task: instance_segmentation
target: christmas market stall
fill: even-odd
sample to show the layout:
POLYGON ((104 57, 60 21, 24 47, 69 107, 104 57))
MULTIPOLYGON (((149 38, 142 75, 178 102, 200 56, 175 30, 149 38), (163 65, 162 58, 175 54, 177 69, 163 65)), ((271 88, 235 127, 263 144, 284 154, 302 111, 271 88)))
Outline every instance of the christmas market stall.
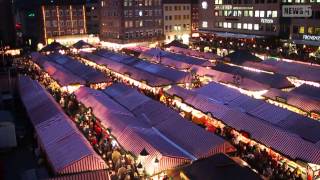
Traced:
POLYGON ((171 46, 167 49, 172 52, 194 57, 201 58, 209 60, 213 62, 217 60, 218 59, 222 58, 221 57, 213 53, 197 51, 197 50, 188 49, 175 46, 171 46))
POLYGON ((180 54, 173 53, 166 51, 164 51, 158 48, 153 48, 143 52, 138 58, 145 59, 152 62, 161 64, 178 69, 182 70, 186 70, 191 68, 192 65, 198 65, 204 67, 210 67, 214 66, 214 64, 207 60, 202 59, 188 56, 180 54))
MULTIPOLYGON (((320 120, 320 99, 317 98, 313 96, 309 96, 303 93, 296 92, 294 91, 286 92, 276 89, 270 89, 267 93, 263 95, 267 100, 270 103, 275 105, 292 111, 309 117, 316 120, 320 120)), ((308 85, 303 85, 306 86, 308 85)))
POLYGON ((84 65, 76 61, 68 59, 66 60, 62 60, 58 61, 57 58, 64 58, 64 56, 56 55, 54 57, 57 59, 51 59, 52 56, 45 56, 36 52, 31 53, 31 58, 32 62, 34 62, 33 66, 40 71, 44 71, 43 78, 51 78, 52 83, 51 84, 57 88, 61 88, 65 91, 72 92, 81 86, 85 85, 94 88, 101 88, 107 86, 111 83, 111 80, 102 73, 84 65))
POLYGON ((134 89, 124 85, 116 84, 108 88, 103 92, 98 91, 83 87, 75 92, 77 99, 87 107, 92 107, 94 113, 104 127, 110 129, 121 146, 127 151, 133 153, 137 159, 136 164, 142 164, 146 173, 150 175, 172 168, 179 166, 194 160, 212 155, 219 152, 233 152, 233 147, 228 143, 222 139, 208 132, 204 131, 199 127, 191 123, 169 108, 145 96, 134 89), (122 109, 117 111, 119 105, 122 109), (118 102, 118 106, 113 104, 118 102), (176 131, 176 127, 181 130, 176 131), (127 114, 129 110, 131 114, 127 114), (98 99, 101 99, 99 104, 98 99))
POLYGON ((39 52, 42 53, 47 54, 56 53, 58 52, 63 54, 67 52, 69 49, 65 46, 64 46, 58 42, 54 41, 50 44, 49 44, 41 49, 39 52))
MULTIPOLYGON (((253 99, 247 96, 241 94, 237 91, 230 89, 218 87, 218 85, 213 84, 198 90, 187 90, 174 86, 165 92, 166 97, 162 97, 163 101, 169 102, 173 108, 177 108, 182 112, 189 113, 196 118, 201 120, 202 124, 210 131, 220 134, 233 142, 236 147, 240 148, 244 146, 255 147, 272 161, 274 161, 281 165, 285 164, 286 169, 301 170, 307 177, 307 168, 312 167, 312 171, 315 173, 319 171, 320 159, 320 150, 318 145, 320 136, 317 133, 320 127, 318 122, 305 117, 285 110, 272 105, 260 100, 253 99)), ((260 172, 261 168, 253 162, 249 164, 255 168, 260 172)), ((241 154, 246 160, 246 154, 241 154)))
POLYGON ((69 174, 92 171, 106 169, 107 167, 106 163, 96 153, 88 142, 54 99, 37 81, 31 80, 29 77, 21 76, 18 83, 20 96, 25 107, 27 113, 33 125, 38 141, 38 145, 44 153, 47 160, 55 175, 69 174))
POLYGON ((73 53, 78 53, 82 51, 87 52, 91 52, 97 49, 92 45, 82 40, 80 40, 74 44, 70 47, 72 49, 73 53))
POLYGON ((186 84, 190 84, 192 80, 191 73, 181 71, 167 67, 164 66, 160 64, 156 64, 148 62, 149 61, 144 61, 140 59, 129 56, 104 50, 100 50, 95 53, 95 54, 111 60, 119 62, 130 66, 138 69, 142 71, 144 71, 169 80, 173 82, 173 84, 178 85, 186 86, 186 84))
POLYGON ((266 72, 262 72, 241 68, 243 67, 234 66, 229 64, 219 63, 212 69, 219 71, 235 75, 235 76, 239 76, 253 80, 262 84, 264 84, 273 88, 282 89, 284 89, 293 88, 294 86, 284 75, 276 73, 271 74, 266 72))
POLYGON ((282 74, 286 76, 295 86, 299 86, 303 84, 306 84, 311 85, 316 87, 320 87, 320 65, 290 60, 282 59, 276 59, 272 58, 263 61, 260 63, 247 62, 243 63, 243 66, 249 67, 266 71, 282 74))

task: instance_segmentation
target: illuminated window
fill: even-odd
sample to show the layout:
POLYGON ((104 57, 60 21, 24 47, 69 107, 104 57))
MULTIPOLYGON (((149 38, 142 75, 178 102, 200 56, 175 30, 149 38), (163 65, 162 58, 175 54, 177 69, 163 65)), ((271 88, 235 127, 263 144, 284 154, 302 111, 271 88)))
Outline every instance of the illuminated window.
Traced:
POLYGON ((208 8, 208 4, 207 1, 204 1, 201 3, 202 9, 207 9, 208 8))
POLYGON ((251 10, 249 10, 249 17, 253 17, 253 11, 251 10))
POLYGON ((207 21, 203 21, 202 23, 202 27, 205 28, 209 27, 208 26, 208 22, 207 21))
POLYGON ((304 26, 300 26, 299 28, 299 32, 300 34, 304 34, 305 30, 304 26))
POLYGON ((248 26, 248 30, 252 30, 252 28, 253 28, 251 23, 249 23, 248 26))
POLYGON ((265 13, 265 11, 260 11, 260 17, 264 17, 265 13))
POLYGON ((272 17, 275 18, 277 17, 277 11, 272 11, 272 17))
POLYGON ((243 24, 243 29, 248 29, 248 24, 246 23, 243 24))
POLYGON ((241 23, 237 23, 237 29, 241 29, 242 27, 241 28, 241 23))
POLYGON ((314 34, 314 27, 308 27, 308 34, 314 34))
POLYGON ((259 10, 256 10, 255 13, 255 17, 259 17, 259 10))
POLYGON ((267 11, 267 16, 265 17, 271 18, 272 16, 272 11, 270 10, 267 11))
POLYGON ((254 30, 259 30, 259 24, 254 24, 254 30))
POLYGON ((316 27, 315 29, 315 33, 316 35, 320 35, 320 27, 316 27))

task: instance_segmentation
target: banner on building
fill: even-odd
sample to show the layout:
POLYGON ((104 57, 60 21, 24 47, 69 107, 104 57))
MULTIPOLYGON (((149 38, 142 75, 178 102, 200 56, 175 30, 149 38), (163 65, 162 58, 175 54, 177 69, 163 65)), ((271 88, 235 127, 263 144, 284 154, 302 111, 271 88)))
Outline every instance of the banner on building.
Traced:
POLYGON ((283 5, 282 8, 282 16, 285 17, 310 17, 312 16, 312 12, 311 5, 283 5))

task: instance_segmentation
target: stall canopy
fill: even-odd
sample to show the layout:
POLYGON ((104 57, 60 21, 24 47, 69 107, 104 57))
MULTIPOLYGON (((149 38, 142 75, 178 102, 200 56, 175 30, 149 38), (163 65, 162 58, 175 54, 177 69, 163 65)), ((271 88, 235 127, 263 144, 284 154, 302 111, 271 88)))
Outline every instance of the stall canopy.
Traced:
POLYGON ((191 72, 203 77, 205 76, 211 78, 212 81, 219 82, 229 84, 236 86, 240 88, 252 91, 260 91, 265 90, 270 88, 270 86, 266 84, 263 84, 251 79, 244 77, 242 78, 240 83, 237 82, 235 78, 236 77, 234 74, 230 73, 228 73, 212 69, 209 69, 204 67, 193 65, 191 68, 191 72))
POLYGON ((138 69, 142 71, 146 71, 147 72, 155 75, 159 77, 167 79, 177 84, 191 83, 192 78, 190 73, 177 70, 163 66, 163 65, 151 63, 147 61, 144 61, 140 59, 129 56, 124 55, 107 51, 105 50, 100 50, 95 54, 114 61, 119 62, 138 69))
POLYGON ((97 171, 87 172, 74 174, 70 175, 60 176, 47 179, 49 180, 110 180, 110 177, 107 171, 105 170, 99 170, 97 171))
POLYGON ((267 93, 263 95, 265 97, 273 100, 278 101, 279 98, 283 99, 288 105, 291 105, 300 109, 306 112, 320 112, 320 101, 315 98, 311 97, 307 95, 295 92, 294 91, 286 92, 276 89, 270 89, 267 93))
MULTIPOLYGON (((273 88, 281 89, 285 88, 294 87, 294 85, 290 83, 290 81, 284 75, 275 73, 276 74, 272 74, 260 72, 255 72, 247 70, 244 69, 239 67, 231 66, 225 64, 219 63, 214 68, 215 70, 224 72, 235 75, 240 77, 240 80, 242 77, 250 79, 260 83, 263 84, 267 85, 273 88)), ((241 80, 240 82, 241 85, 241 80)))
POLYGON ((314 99, 315 99, 320 101, 320 88, 319 88, 312 86, 304 84, 292 90, 291 92, 296 93, 302 94, 314 99))
POLYGON ((148 60, 149 61, 166 65, 167 66, 174 67, 178 69, 188 69, 193 65, 197 65, 205 67, 209 67, 214 65, 210 62, 210 61, 197 58, 180 54, 173 53, 161 50, 162 49, 157 48, 153 48, 143 52, 139 57, 139 58, 148 60))
POLYGON ((196 161, 189 165, 184 167, 180 170, 179 171, 183 173, 188 179, 214 180, 218 180, 222 179, 227 180, 241 179, 260 180, 261 178, 257 173, 253 172, 250 168, 245 166, 241 166, 229 157, 227 155, 223 154, 220 153, 205 159, 201 159, 196 161))
POLYGON ((277 151, 294 159, 300 159, 317 164, 320 164, 320 154, 319 147, 316 146, 316 142, 319 142, 320 137, 317 133, 320 127, 318 122, 296 114, 288 112, 287 110, 278 108, 259 100, 253 99, 247 96, 239 94, 236 90, 224 88, 222 87, 218 88, 215 84, 210 84, 209 86, 196 91, 188 90, 183 90, 180 87, 174 86, 166 92, 170 95, 182 98, 184 102, 205 113, 209 113, 214 117, 220 120, 239 131, 245 131, 249 133, 252 138, 265 145, 272 148, 277 151))
POLYGON ((212 60, 220 59, 221 57, 216 54, 208 52, 203 52, 195 50, 182 48, 180 47, 175 46, 171 46, 170 45, 169 50, 172 52, 186 55, 193 56, 200 58, 202 58, 212 60))
MULTIPOLYGON (((105 90, 103 98, 101 92, 83 87, 75 92, 77 99, 88 107, 92 107, 95 114, 102 122, 106 121, 105 125, 109 125, 105 128, 110 128, 112 133, 116 129, 122 129, 114 134, 120 144, 127 150, 133 152, 137 155, 145 147, 152 155, 147 162, 152 163, 156 156, 159 159, 162 170, 183 164, 188 161, 211 155, 220 152, 224 152, 233 147, 227 142, 213 134, 205 131, 201 128, 184 119, 171 109, 164 106, 157 102, 150 99, 131 88, 120 84, 115 84, 105 90), (98 111, 106 111, 115 107, 108 102, 116 102, 123 107, 123 111, 128 110, 133 114, 128 121, 124 116, 115 116, 111 117, 110 113, 103 114, 98 111), (96 98, 103 99, 104 108, 99 108, 94 101, 87 101, 88 98, 96 98), (141 144, 141 146, 136 146, 136 144, 141 144), (179 126, 179 131, 176 130, 179 126)), ((149 164, 151 168, 153 164, 149 164)))
POLYGON ((12 148, 17 146, 16 136, 14 120, 12 114, 8 111, 6 111, 0 110, 0 149, 12 148))
POLYGON ((81 56, 86 59, 99 65, 104 66, 114 72, 118 73, 122 75, 125 75, 137 81, 141 82, 145 81, 146 84, 153 87, 160 87, 173 84, 173 82, 164 78, 156 76, 156 75, 150 73, 122 63, 115 61, 90 53, 81 53, 81 56))
POLYGON ((320 141, 320 135, 318 135, 317 131, 320 131, 320 123, 311 119, 295 113, 286 109, 270 104, 262 100, 257 100, 245 95, 234 89, 229 88, 223 85, 216 83, 210 83, 208 85, 198 89, 195 91, 198 93, 220 102, 232 108, 236 108, 240 111, 260 119, 266 122, 279 126, 288 131, 294 133, 311 142, 316 142, 320 141), (291 122, 295 124, 300 121, 301 122, 299 128, 295 128, 289 123, 291 122))
POLYGON ((94 46, 82 40, 79 41, 72 45, 73 48, 77 49, 81 49, 94 48, 94 46))
POLYGON ((58 42, 55 41, 50 44, 44 47, 39 51, 42 52, 57 52, 61 50, 68 50, 68 49, 67 47, 62 45, 58 42))
POLYGON ((290 61, 292 62, 284 61, 280 61, 272 59, 268 59, 260 63, 256 63, 246 62, 242 65, 246 66, 251 67, 258 69, 275 72, 288 76, 294 76, 298 78, 303 80, 316 82, 320 82, 320 66, 316 64, 310 64, 298 62, 290 61))
POLYGON ((176 112, 160 103, 149 98, 143 95, 134 89, 123 91, 125 88, 129 89, 131 88, 121 84, 116 84, 103 91, 107 94, 115 99, 119 103, 127 108, 131 108, 133 113, 143 122, 152 126, 158 130, 167 137, 198 159, 199 158, 208 156, 220 151, 224 152, 228 146, 223 140, 212 134, 208 132, 204 131, 199 127, 189 122, 183 118, 176 112), (126 102, 135 102, 135 100, 139 98, 146 98, 134 108, 126 102), (113 97, 114 93, 118 88, 118 97, 123 97, 121 98, 113 97), (177 127, 179 127, 179 131, 177 132, 177 127), (193 140, 198 139, 197 142, 193 140), (218 144, 223 146, 217 146, 218 144))
POLYGON ((189 48, 188 45, 184 44, 181 42, 177 40, 174 40, 169 43, 164 45, 165 48, 169 48, 169 47, 173 46, 181 48, 188 49, 189 48))
POLYGON ((57 54, 52 54, 47 57, 51 60, 49 61, 51 61, 57 64, 58 64, 71 72, 77 76, 81 77, 83 79, 88 83, 90 84, 101 83, 105 83, 110 81, 110 79, 106 77, 103 73, 91 67, 87 66, 76 60, 68 56, 55 53, 57 54))
POLYGON ((235 64, 243 64, 243 63, 248 61, 253 62, 262 62, 262 59, 261 59, 254 55, 249 52, 250 51, 244 50, 236 50, 235 52, 231 53, 224 58, 226 60, 231 62, 235 64))
POLYGON ((38 53, 33 53, 32 56, 32 60, 36 63, 47 73, 62 86, 66 86, 78 84, 83 85, 85 85, 86 81, 80 77, 74 74, 67 69, 60 65, 50 61, 47 57, 38 53))
POLYGON ((96 154, 89 143, 73 123, 67 116, 53 98, 38 82, 34 81, 27 77, 21 77, 19 80, 19 92, 23 103, 36 132, 41 147, 45 153, 52 169, 55 174, 67 174, 90 171, 105 169, 108 167, 98 154, 96 154))

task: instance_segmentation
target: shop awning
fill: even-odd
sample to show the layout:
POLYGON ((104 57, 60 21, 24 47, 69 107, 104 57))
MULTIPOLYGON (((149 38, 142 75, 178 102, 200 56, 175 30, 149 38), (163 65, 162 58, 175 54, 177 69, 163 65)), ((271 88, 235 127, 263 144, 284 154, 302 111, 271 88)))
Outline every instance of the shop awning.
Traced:
POLYGON ((215 35, 220 37, 229 38, 245 39, 252 39, 259 38, 257 39, 265 38, 264 36, 254 35, 244 34, 240 34, 225 32, 214 32, 215 35))
POLYGON ((55 174, 68 174, 105 169, 108 168, 100 156, 98 156, 89 143, 74 124, 72 122, 53 98, 38 82, 34 81, 27 77, 20 77, 18 82, 20 95, 30 119, 33 124, 39 140, 41 148, 43 149, 55 174))
POLYGON ((216 86, 212 84, 207 87, 201 88, 197 91, 187 90, 180 92, 179 88, 175 87, 168 90, 167 93, 181 97, 184 102, 205 113, 211 113, 212 116, 219 119, 228 125, 240 131, 244 131, 249 132, 252 138, 269 147, 271 147, 275 150, 294 159, 303 159, 308 162, 320 164, 320 151, 315 142, 320 142, 319 136, 315 134, 315 129, 320 130, 320 126, 315 126, 315 121, 296 114, 287 110, 275 106, 273 107, 265 102, 246 97, 235 90, 216 86), (295 124, 299 121, 299 125, 294 128, 293 124, 295 124), (307 132, 309 128, 311 132, 307 132))
POLYGON ((315 41, 301 40, 292 40, 292 42, 296 44, 307 45, 316 46, 320 46, 320 41, 315 41))

